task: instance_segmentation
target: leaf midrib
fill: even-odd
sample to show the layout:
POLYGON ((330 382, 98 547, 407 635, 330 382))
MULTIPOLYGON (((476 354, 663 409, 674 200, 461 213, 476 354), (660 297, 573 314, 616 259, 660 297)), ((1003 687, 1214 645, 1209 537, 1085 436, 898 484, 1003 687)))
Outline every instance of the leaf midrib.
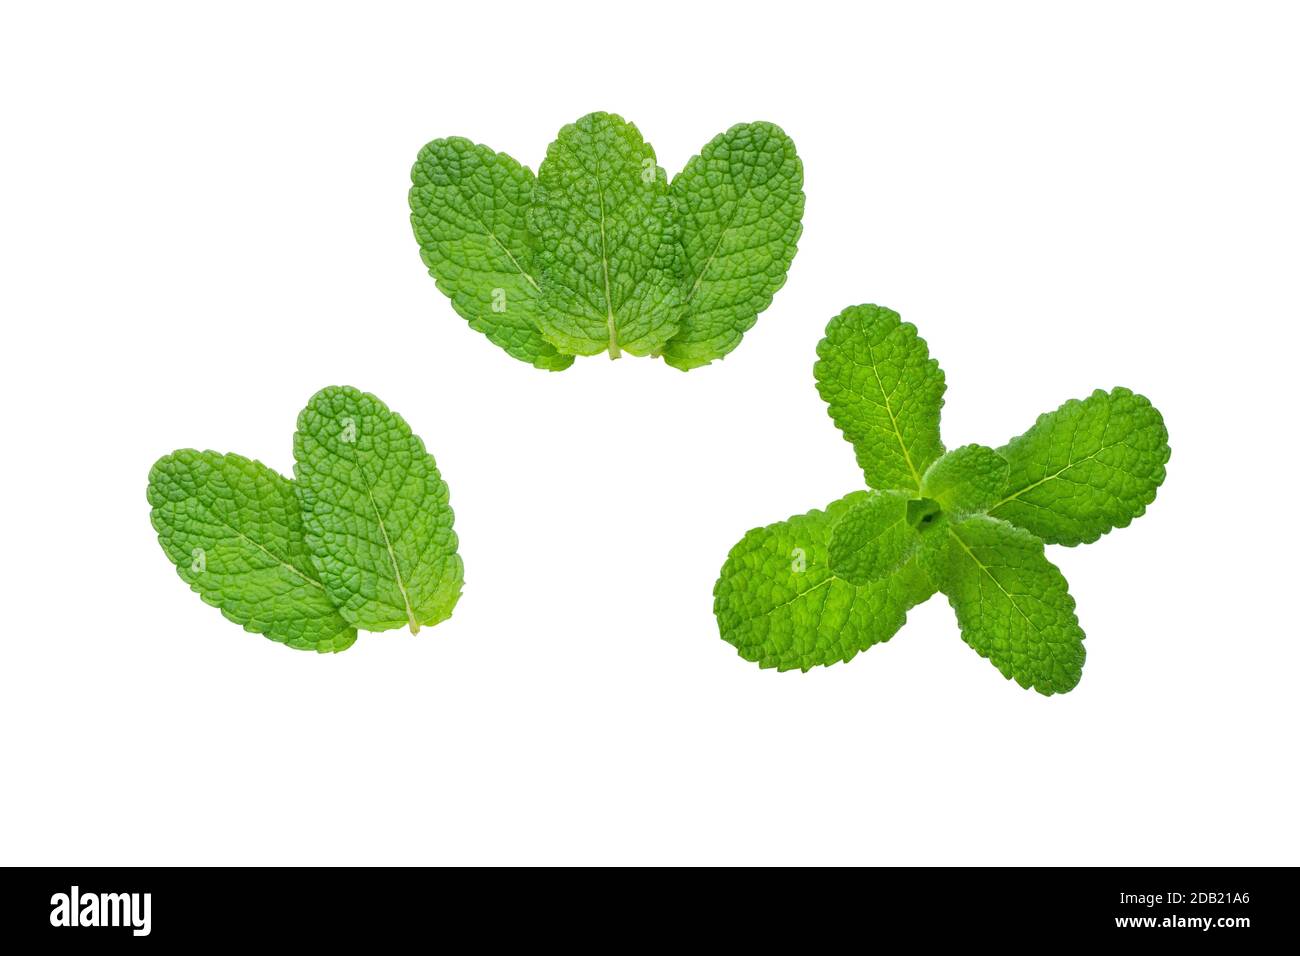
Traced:
POLYGON ((358 457, 357 450, 353 447, 352 460, 366 490, 367 498, 382 536, 396 583, 402 598, 408 624, 412 634, 419 633, 420 625, 416 618, 400 568, 396 554, 387 531, 385 523, 373 494, 373 486, 358 457))
POLYGON ((896 439, 903 453, 908 468, 911 473, 917 490, 921 490, 921 477, 913 462, 903 438, 893 411, 889 393, 884 388, 883 384, 874 355, 874 348, 868 338, 864 338, 867 348, 872 370, 896 439))
POLYGON ((1043 629, 1036 624, 1021 608, 1011 593, 1006 590, 992 573, 990 568, 981 562, 972 550, 954 529, 950 527, 949 532, 953 539, 957 541, 975 564, 997 587, 1016 610, 1037 633, 1042 633, 1043 629))
POLYGON ((488 226, 480 220, 480 224, 484 227, 486 236, 493 240, 519 273, 534 289, 540 293, 540 285, 528 271, 524 269, 512 253, 488 226))
POLYGON ((521 264, 506 245, 501 240, 474 207, 474 202, 477 198, 477 194, 466 193, 463 182, 457 182, 455 188, 465 203, 470 216, 484 229, 484 235, 491 239, 505 255, 520 274, 534 289, 540 293, 540 285, 534 278, 521 264))
POLYGON ((702 283, 706 274, 716 258, 726 236, 734 226, 739 215, 742 203, 741 198, 736 198, 735 207, 728 222, 720 232, 714 248, 705 262, 686 296, 683 301, 683 307, 688 306, 702 283))
POLYGON ((620 352, 617 337, 617 327, 612 304, 608 251, 606 238, 604 192, 600 171, 600 161, 597 157, 594 172, 600 213, 599 228, 606 311, 606 320, 608 335, 608 350, 611 358, 619 358, 620 352))
MULTIPOLYGON (((324 586, 319 580, 314 578, 292 563, 276 554, 232 525, 209 504, 196 497, 194 499, 210 517, 211 522, 224 528, 286 569, 301 577, 304 581, 324 591, 324 586)), ((293 529, 288 529, 291 534, 293 529)))
POLYGON ((1056 479, 1071 469, 1090 460, 1094 459, 1103 452, 1126 443, 1118 441, 1108 445, 1104 445, 1092 453, 1076 460, 1072 460, 1055 472, 1029 484, 1006 496, 988 509, 991 512, 1002 505, 1015 499, 1039 486, 1056 479))

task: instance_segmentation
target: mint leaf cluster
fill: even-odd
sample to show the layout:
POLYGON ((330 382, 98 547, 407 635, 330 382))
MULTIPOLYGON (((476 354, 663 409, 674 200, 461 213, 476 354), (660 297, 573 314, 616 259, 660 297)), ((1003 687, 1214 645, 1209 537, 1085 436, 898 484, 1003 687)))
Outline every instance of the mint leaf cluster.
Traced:
POLYGON ((327 387, 314 395, 299 416, 293 442, 295 478, 291 481, 259 462, 233 454, 183 449, 160 458, 150 470, 147 495, 159 543, 181 578, 205 601, 248 630, 295 649, 337 653, 353 645, 359 629, 377 632, 406 626, 414 633, 449 617, 460 595, 464 576, 447 488, 432 457, 403 419, 374 396, 350 387, 327 387))
POLYGON ((905 622, 907 611, 941 591, 954 609, 963 640, 1008 678, 1046 695, 1070 691, 1082 677, 1084 638, 1064 576, 1046 557, 1044 544, 1086 544, 1142 515, 1163 482, 1170 451, 1163 418, 1147 399, 1125 388, 1098 391, 1041 416, 1028 431, 998 448, 970 444, 947 451, 939 435, 945 384, 944 375, 913 327, 887 308, 860 304, 832 319, 816 352, 815 379, 831 417, 853 448, 871 490, 850 493, 827 507, 749 532, 731 551, 715 587, 715 613, 722 636, 747 660, 786 671, 845 661, 893 636, 905 622))
POLYGON ((783 284, 797 247, 804 207, 802 164, 789 137, 771 122, 742 123, 717 136, 670 181, 636 126, 613 114, 594 112, 561 129, 535 175, 511 157, 459 137, 433 140, 422 149, 412 170, 411 222, 425 265, 458 314, 513 357, 545 370, 566 370, 577 355, 652 355, 683 371, 703 366, 730 353, 783 284))

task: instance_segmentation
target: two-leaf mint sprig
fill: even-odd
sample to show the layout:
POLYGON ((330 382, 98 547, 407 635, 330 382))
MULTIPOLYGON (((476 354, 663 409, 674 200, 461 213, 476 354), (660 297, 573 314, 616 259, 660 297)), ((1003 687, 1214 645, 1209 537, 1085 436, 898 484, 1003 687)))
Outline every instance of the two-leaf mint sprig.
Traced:
POLYGON ((1046 695, 1070 691, 1082 677, 1084 638, 1064 576, 1045 556, 1044 544, 1086 544, 1142 515, 1164 480, 1170 450, 1163 418, 1147 399, 1123 387, 1067 402, 999 449, 970 444, 947 452, 939 436, 945 377, 912 326, 882 306, 853 306, 832 320, 817 350, 816 384, 834 422, 852 444, 871 491, 856 491, 826 507, 748 533, 731 551, 715 587, 715 612, 722 636, 747 660, 783 670, 834 664, 891 638, 905 622, 906 612, 941 590, 954 609, 963 639, 1006 677, 1046 695))
POLYGON ((345 650, 355 642, 358 628, 375 632, 408 626, 412 633, 449 617, 461 593, 463 574, 447 489, 434 460, 403 419, 374 396, 349 387, 327 387, 314 395, 299 416, 293 442, 295 479, 291 481, 257 461, 236 455, 186 449, 164 456, 151 468, 147 493, 159 542, 181 578, 207 603, 244 628, 292 648, 330 653, 345 650))
POLYGON ((544 370, 566 370, 576 355, 655 355, 683 371, 705 365, 730 353, 784 283, 798 243, 804 206, 802 165, 791 139, 771 122, 742 123, 715 137, 671 182, 637 127, 614 114, 594 112, 561 129, 535 175, 511 157, 459 137, 434 140, 422 149, 412 170, 411 222, 426 267, 462 317, 510 355, 544 370))

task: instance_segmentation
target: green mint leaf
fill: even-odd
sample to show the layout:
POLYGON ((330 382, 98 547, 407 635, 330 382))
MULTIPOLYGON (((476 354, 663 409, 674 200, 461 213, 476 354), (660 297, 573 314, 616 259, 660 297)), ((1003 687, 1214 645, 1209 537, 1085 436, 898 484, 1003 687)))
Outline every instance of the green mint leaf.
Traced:
POLYGON ((925 470, 944 453, 938 428, 945 387, 944 375, 911 324, 902 322, 897 312, 875 305, 859 305, 848 308, 830 322, 817 350, 819 359, 814 369, 818 390, 837 426, 854 447, 857 459, 871 488, 920 491, 925 470))
POLYGON ((616 359, 623 349, 637 356, 659 351, 678 329, 681 307, 679 226, 664 170, 656 164, 654 151, 633 125, 614 115, 597 111, 562 129, 540 165, 530 222, 538 240, 543 306, 538 320, 544 336, 564 352, 586 355, 606 351, 616 359))
POLYGON ((954 521, 944 520, 943 534, 926 539, 920 558, 931 579, 947 597, 956 614, 963 640, 995 666, 1006 677, 1046 695, 1068 692, 1080 681, 1085 655, 1083 637, 1064 575, 1045 557, 1043 542, 1028 531, 987 515, 975 515, 954 521))
POLYGON ((904 492, 872 492, 845 512, 833 526, 828 544, 828 563, 833 574, 854 585, 867 584, 894 572, 911 558, 920 542, 919 532, 909 520, 909 498, 904 492))
POLYGON ((413 632, 448 618, 459 597, 464 579, 447 487, 422 441, 412 434, 406 422, 374 396, 349 387, 328 387, 315 394, 299 416, 294 441, 295 477, 307 545, 324 586, 348 621, 366 630, 379 631, 406 626, 413 632))
POLYGON ((715 588, 715 612, 722 638, 734 646, 744 659, 781 670, 802 669, 851 660, 858 652, 890 639, 904 623, 907 610, 925 600, 935 592, 928 579, 914 561, 883 578, 859 588, 839 578, 829 569, 828 544, 833 526, 847 512, 866 498, 866 492, 856 492, 831 504, 825 511, 815 511, 751 531, 731 550, 715 588))
POLYGON ((535 181, 532 172, 507 155, 458 137, 430 141, 420 152, 411 173, 412 185, 409 195, 411 222, 426 267, 458 313, 474 328, 516 358, 543 369, 563 370, 573 363, 573 356, 562 354, 543 338, 536 321, 541 296, 539 268, 535 262, 535 243, 526 223, 535 181))
POLYGON ((685 262, 684 303, 680 329, 662 350, 666 363, 683 370, 704 366, 734 349, 784 283, 797 247, 804 207, 803 170, 792 140, 777 126, 764 122, 739 124, 714 138, 671 182, 670 192, 676 199, 682 226, 682 244, 685 262))
POLYGON ((1000 500, 1006 488, 1009 472, 1008 462, 992 448, 971 443, 948 452, 930 466, 923 477, 922 488, 925 495, 937 501, 946 514, 955 515, 983 511, 1000 500))
POLYGON ((1034 426, 999 450, 1011 467, 1006 491, 988 512, 1027 530, 1049 543, 1072 545, 1092 542, 1114 528, 1122 528, 1144 513, 1165 477, 1170 452, 1168 434, 1161 415, 1146 398, 1122 387, 1108 392, 1098 390, 1086 399, 1068 401, 1055 411, 1040 416, 1034 426))
POLYGON ((305 545, 299 507, 290 481, 259 462, 231 454, 183 449, 159 459, 150 470, 147 495, 160 545, 181 578, 207 603, 220 609, 224 616, 248 630, 296 649, 338 653, 356 641, 356 630, 340 616, 314 568, 305 545))

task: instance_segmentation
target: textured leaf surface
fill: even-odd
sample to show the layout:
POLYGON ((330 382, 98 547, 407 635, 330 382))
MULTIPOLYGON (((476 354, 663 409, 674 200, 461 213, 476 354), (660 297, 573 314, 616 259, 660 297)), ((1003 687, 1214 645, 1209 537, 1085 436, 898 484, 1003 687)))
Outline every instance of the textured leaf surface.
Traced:
POLYGON ((1053 412, 1042 415, 1031 429, 999 450, 1011 465, 1006 494, 990 513, 1028 530, 1049 543, 1072 545, 1092 542, 1112 529, 1125 527, 1152 503, 1165 476, 1169 455, 1168 435, 1161 415, 1146 398, 1122 387, 1108 392, 1098 390, 1086 399, 1069 401, 1053 412))
POLYGON ((909 522, 909 498, 905 492, 870 492, 866 498, 847 510, 833 526, 828 548, 829 564, 833 574, 855 585, 866 584, 895 571, 913 555, 919 542, 919 534, 909 522))
POLYGON ((545 336, 562 351, 585 355, 607 351, 615 358, 624 350, 639 356, 660 350, 678 328, 681 306, 679 229, 664 170, 656 164, 653 150, 633 125, 608 113, 593 113, 562 129, 539 169, 531 222, 539 241, 543 296, 539 322, 545 336))
POLYGON ((791 139, 778 127, 764 121, 737 125, 714 138, 673 180, 670 188, 681 217, 685 278, 681 328, 662 351, 665 362, 683 370, 702 366, 732 351, 784 283, 798 244, 804 205, 802 165, 791 139))
POLYGON ((406 422, 374 396, 349 387, 328 387, 315 394, 300 415, 294 439, 295 472, 307 544, 323 583, 346 619, 365 630, 378 631, 407 626, 413 631, 448 618, 460 594, 463 577, 447 487, 422 441, 412 434, 406 422))
POLYGON ((355 642, 356 630, 339 615, 310 560, 304 540, 298 504, 290 481, 260 463, 236 455, 187 449, 162 457, 150 471, 147 495, 152 508, 151 519, 161 545, 182 579, 207 603, 220 609, 229 620, 292 648, 324 652, 344 650, 355 642))
POLYGON ((829 566, 828 543, 832 527, 844 513, 867 497, 865 492, 856 492, 831 504, 825 511, 815 511, 751 531, 731 550, 715 588, 715 611, 722 638, 733 645, 744 659, 782 670, 809 668, 852 659, 859 651, 889 639, 904 623, 907 610, 928 598, 935 589, 914 561, 893 574, 865 586, 857 587, 833 575, 829 566))
POLYGON ((828 403, 830 416, 852 446, 869 485, 877 489, 903 489, 919 493, 926 468, 944 453, 938 428, 945 387, 944 375, 911 324, 902 322, 896 312, 873 304, 850 307, 831 321, 819 346, 815 373, 819 395, 828 403))
POLYGON ((1083 632, 1078 623, 1065 578, 1045 556, 1043 542, 1029 532, 984 514, 946 523, 946 534, 933 549, 928 540, 921 553, 927 570, 956 613, 963 639, 1005 676, 1046 695, 1067 692, 1079 682, 1084 661, 1083 632))
POLYGON ((945 454, 931 465, 923 477, 923 491, 925 495, 937 501, 946 513, 953 515, 982 511, 999 501, 1005 490, 1009 472, 1008 462, 992 449, 982 445, 972 444, 957 448, 945 454))
POLYGON ((544 369, 561 370, 572 364, 573 356, 559 353, 541 334, 536 323, 541 295, 534 240, 526 222, 535 180, 531 171, 507 155, 458 137, 432 141, 421 150, 412 171, 412 187, 409 194, 412 226, 426 266, 457 312, 475 328, 514 357, 544 369))

